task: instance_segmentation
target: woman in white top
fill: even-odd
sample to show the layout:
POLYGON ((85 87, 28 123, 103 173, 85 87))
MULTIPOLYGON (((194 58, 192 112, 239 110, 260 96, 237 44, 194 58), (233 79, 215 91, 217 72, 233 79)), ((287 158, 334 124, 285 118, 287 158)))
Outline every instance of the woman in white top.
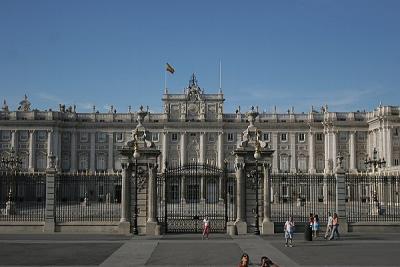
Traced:
POLYGON ((210 222, 208 218, 208 216, 206 216, 203 221, 203 231, 202 238, 203 240, 205 236, 207 240, 208 239, 210 228, 210 222))
POLYGON ((293 221, 293 217, 291 215, 289 218, 286 222, 284 226, 285 236, 285 246, 288 247, 288 246, 293 247, 293 237, 294 229, 295 225, 293 221), (290 246, 288 243, 290 240, 290 246))

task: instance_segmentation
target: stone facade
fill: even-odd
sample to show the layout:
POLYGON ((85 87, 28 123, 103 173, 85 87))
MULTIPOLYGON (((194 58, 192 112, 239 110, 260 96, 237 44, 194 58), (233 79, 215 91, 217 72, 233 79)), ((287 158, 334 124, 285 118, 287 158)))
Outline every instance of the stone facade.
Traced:
MULTIPOLYGON (((344 157, 343 164, 344 170, 355 173, 365 170, 364 159, 371 156, 375 147, 378 152, 378 157, 386 160, 386 171, 398 171, 400 158, 400 106, 380 106, 369 112, 330 112, 327 106, 317 111, 313 109, 307 113, 295 113, 293 109, 284 114, 260 112, 254 123, 262 132, 261 138, 274 152, 272 162, 272 172, 294 172, 329 173, 336 168, 336 155, 340 152, 344 157)), ((121 156, 118 151, 128 139, 137 122, 138 112, 116 113, 114 109, 107 113, 99 113, 94 107, 92 113, 77 113, 74 106, 67 108, 62 104, 59 111, 48 110, 43 112, 32 108, 26 96, 16 111, 10 111, 5 101, 0 114, 0 155, 6 154, 13 147, 22 158, 24 170, 35 171, 43 171, 48 167, 47 156, 52 152, 56 157, 56 166, 59 171, 70 172, 84 171, 109 172, 121 170, 121 156)), ((187 88, 180 94, 171 94, 166 90, 162 96, 163 108, 162 113, 150 113, 144 120, 145 127, 150 131, 151 139, 162 153, 158 163, 162 172, 166 163, 171 166, 194 161, 215 164, 221 167, 226 158, 230 173, 235 173, 233 152, 241 141, 243 131, 247 126, 246 117, 239 107, 234 114, 223 113, 224 95, 220 92, 216 94, 206 94, 193 75, 187 88)))

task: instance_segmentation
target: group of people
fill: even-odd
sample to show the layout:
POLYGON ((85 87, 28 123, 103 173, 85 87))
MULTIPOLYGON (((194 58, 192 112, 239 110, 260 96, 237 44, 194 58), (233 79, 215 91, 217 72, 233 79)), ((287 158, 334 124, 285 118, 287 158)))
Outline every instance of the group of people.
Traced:
MULTIPOLYGON (((332 216, 330 212, 328 212, 328 217, 327 226, 324 238, 331 240, 336 238, 339 239, 340 235, 338 230, 339 228, 339 221, 338 216, 336 212, 332 216)), ((295 224, 291 215, 284 225, 285 239, 285 247, 293 247, 293 235, 295 227, 295 224)), ((312 236, 316 239, 319 235, 320 227, 320 223, 318 215, 311 213, 309 219, 308 225, 312 231, 312 236)))
MULTIPOLYGON (((258 266, 265 267, 279 267, 278 265, 272 262, 272 260, 265 256, 262 256, 261 259, 260 265, 258 266)), ((248 254, 244 253, 241 258, 238 267, 248 267, 250 263, 249 264, 250 260, 248 254)))
MULTIPOLYGON (((339 232, 338 229, 339 225, 339 221, 338 216, 336 212, 332 216, 330 212, 328 212, 328 218, 326 230, 325 232, 324 239, 328 239, 331 240, 335 238, 335 237, 340 238, 339 232)), ((312 230, 313 237, 316 238, 319 236, 320 226, 319 219, 317 214, 313 215, 311 212, 309 220, 309 226, 312 230)))

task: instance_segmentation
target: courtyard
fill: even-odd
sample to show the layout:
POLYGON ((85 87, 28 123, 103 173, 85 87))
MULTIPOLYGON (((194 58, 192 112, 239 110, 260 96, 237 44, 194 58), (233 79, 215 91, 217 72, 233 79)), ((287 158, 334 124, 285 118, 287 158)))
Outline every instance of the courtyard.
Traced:
POLYGON ((248 253, 252 266, 257 266, 262 255, 269 257, 280 266, 397 266, 400 259, 399 251, 400 247, 400 234, 363 234, 353 233, 345 234, 340 240, 326 241, 322 237, 311 242, 303 241, 303 234, 298 232, 295 236, 295 245, 292 249, 284 247, 282 234, 263 236, 246 235, 233 237, 222 234, 212 234, 209 240, 201 240, 200 234, 173 234, 156 237, 141 236, 70 234, 34 234, 26 235, 6 234, 0 235, 0 266, 149 266, 237 266, 242 253, 248 253))

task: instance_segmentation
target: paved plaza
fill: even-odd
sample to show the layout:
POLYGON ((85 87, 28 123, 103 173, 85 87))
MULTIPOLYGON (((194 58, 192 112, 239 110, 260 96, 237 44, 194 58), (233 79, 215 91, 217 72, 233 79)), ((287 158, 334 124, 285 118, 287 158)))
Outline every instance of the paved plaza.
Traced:
POLYGON ((264 255, 269 257, 280 266, 399 266, 400 258, 400 234, 346 234, 340 240, 328 241, 320 238, 311 242, 303 241, 303 235, 299 233, 295 237, 295 245, 292 249, 284 247, 282 234, 261 237, 250 235, 232 237, 221 234, 211 235, 209 240, 201 240, 201 236, 197 234, 180 234, 155 237, 143 236, 137 237, 113 235, 63 234, 33 234, 27 235, 17 234, 0 235, 0 266, 7 266, 169 266, 237 266, 242 253, 248 253, 253 266, 257 266, 260 258, 264 255))

